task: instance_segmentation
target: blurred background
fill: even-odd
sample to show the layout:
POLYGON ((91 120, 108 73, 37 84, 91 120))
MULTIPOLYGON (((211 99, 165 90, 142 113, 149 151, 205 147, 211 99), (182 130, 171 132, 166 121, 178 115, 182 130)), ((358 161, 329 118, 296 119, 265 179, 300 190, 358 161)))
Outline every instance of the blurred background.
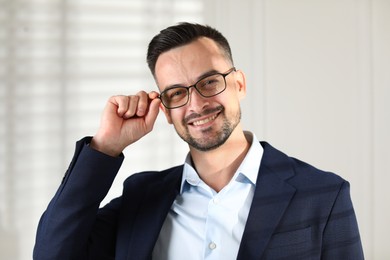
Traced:
MULTIPOLYGON (((110 95, 135 93, 141 89, 157 90, 145 61, 146 50, 149 40, 163 28, 181 21, 206 23, 219 29, 230 41, 236 66, 247 74, 248 94, 242 105, 244 128, 253 131, 260 140, 265 140, 290 155, 310 163, 319 168, 335 172, 349 181, 367 259, 390 259, 388 242, 390 211, 390 174, 388 165, 390 156, 390 1, 382 0, 142 0, 0 0, 0 259, 20 260, 31 259, 37 224, 41 215, 58 186, 72 156, 75 142, 84 136, 93 135, 98 127, 101 112, 110 95)), ((125 151, 126 159, 109 194, 103 203, 120 194, 123 180, 132 173, 144 170, 163 169, 183 162, 188 150, 161 113, 153 132, 125 151)))

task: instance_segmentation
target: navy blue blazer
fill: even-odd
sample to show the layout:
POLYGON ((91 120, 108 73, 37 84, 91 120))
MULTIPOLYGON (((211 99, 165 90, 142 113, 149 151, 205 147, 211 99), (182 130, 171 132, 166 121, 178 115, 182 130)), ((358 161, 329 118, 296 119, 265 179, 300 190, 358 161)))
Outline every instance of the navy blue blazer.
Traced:
MULTIPOLYGON (((163 223, 179 190, 182 175, 183 165, 159 172, 147 172, 131 175, 124 183, 122 196, 113 200, 107 205, 99 209, 100 204, 110 188, 124 157, 113 158, 93 150, 86 145, 90 139, 86 138, 77 143, 75 155, 58 190, 39 222, 33 256, 35 260, 54 259, 62 260, 71 259, 120 259, 133 260, 151 259, 151 254, 163 223)), ((237 258, 242 260, 259 259, 306 259, 357 260, 364 259, 357 223, 349 192, 349 183, 337 175, 321 171, 299 160, 289 157, 265 142, 261 142, 264 152, 259 171, 254 196, 240 246, 237 258)))

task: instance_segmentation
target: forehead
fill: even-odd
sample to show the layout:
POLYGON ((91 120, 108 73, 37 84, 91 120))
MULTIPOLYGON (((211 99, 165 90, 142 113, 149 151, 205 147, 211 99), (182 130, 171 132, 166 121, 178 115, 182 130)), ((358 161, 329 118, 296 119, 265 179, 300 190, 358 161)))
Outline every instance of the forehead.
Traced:
POLYGON ((156 62, 155 73, 157 83, 161 91, 162 90, 171 85, 178 84, 193 84, 198 77, 208 71, 214 70, 223 71, 229 68, 230 63, 221 48, 212 40, 206 37, 202 37, 188 44, 170 50, 160 55, 156 62))

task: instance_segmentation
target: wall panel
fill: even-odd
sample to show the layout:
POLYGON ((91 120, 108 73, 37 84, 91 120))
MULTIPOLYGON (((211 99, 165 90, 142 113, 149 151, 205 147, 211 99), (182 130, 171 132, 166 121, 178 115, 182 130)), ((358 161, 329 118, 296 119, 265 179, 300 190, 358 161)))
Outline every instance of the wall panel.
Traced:
POLYGON ((247 74, 248 94, 243 105, 243 123, 245 128, 254 130, 260 139, 265 139, 289 154, 308 162, 322 169, 333 171, 345 178, 351 183, 352 198, 358 218, 366 259, 386 259, 390 257, 386 236, 390 230, 387 226, 387 222, 390 217, 390 193, 386 187, 390 180, 388 167, 390 139, 387 134, 390 130, 390 77, 388 72, 390 65, 390 2, 385 0, 336 0, 320 1, 302 0, 298 1, 278 0, 248 0, 239 5, 233 0, 205 2, 208 13, 206 21, 215 26, 228 36, 231 43, 237 67, 242 68, 247 74), (213 16, 214 9, 218 15, 213 16))

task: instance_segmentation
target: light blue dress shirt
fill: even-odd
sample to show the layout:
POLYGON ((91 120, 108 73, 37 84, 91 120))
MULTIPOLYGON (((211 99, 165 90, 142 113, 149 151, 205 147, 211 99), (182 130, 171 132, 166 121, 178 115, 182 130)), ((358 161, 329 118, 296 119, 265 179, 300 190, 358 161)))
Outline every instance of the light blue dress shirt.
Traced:
POLYGON ((259 143, 255 135, 249 132, 245 132, 246 139, 251 142, 251 146, 247 154, 230 182, 218 193, 203 182, 200 178, 192 165, 190 156, 188 153, 184 167, 180 193, 176 198, 169 212, 161 230, 153 252, 153 259, 162 260, 181 260, 204 259, 211 260, 218 259, 223 260, 236 259, 240 243, 253 197, 258 173, 263 152, 263 148, 259 143))

